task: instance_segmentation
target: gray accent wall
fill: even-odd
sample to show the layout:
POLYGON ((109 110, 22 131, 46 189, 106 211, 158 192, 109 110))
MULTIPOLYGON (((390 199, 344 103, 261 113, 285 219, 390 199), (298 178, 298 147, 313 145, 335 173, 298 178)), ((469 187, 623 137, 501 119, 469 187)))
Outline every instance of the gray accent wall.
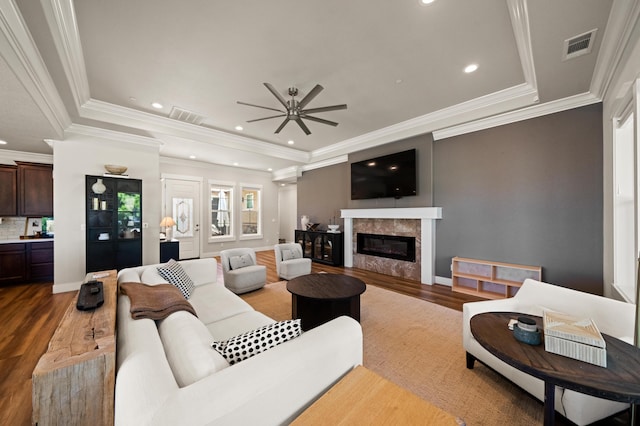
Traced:
POLYGON ((431 206, 432 194, 432 134, 413 137, 390 144, 384 145, 350 154, 348 163, 344 163, 327 167, 304 172, 297 182, 297 202, 298 220, 296 225, 300 229, 300 215, 309 215, 311 223, 322 223, 321 229, 326 229, 326 224, 336 216, 337 222, 341 227, 345 224, 339 217, 341 209, 350 208, 427 207, 431 206), (350 163, 407 150, 416 148, 417 176, 417 195, 398 199, 388 198, 365 200, 351 200, 350 163))
POLYGON ((433 142, 434 205, 443 207, 443 219, 436 222, 436 276, 450 277, 451 257, 458 256, 513 263, 543 266, 543 281, 598 294, 603 292, 603 155, 602 105, 597 104, 433 142))

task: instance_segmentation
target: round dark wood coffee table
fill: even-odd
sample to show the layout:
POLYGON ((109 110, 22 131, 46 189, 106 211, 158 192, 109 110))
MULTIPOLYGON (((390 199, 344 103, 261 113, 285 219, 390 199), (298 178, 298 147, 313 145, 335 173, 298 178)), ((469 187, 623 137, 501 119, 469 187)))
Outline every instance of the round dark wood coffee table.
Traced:
POLYGON ((288 281, 287 289, 292 295, 292 318, 301 320, 302 330, 308 330, 343 315, 347 315, 359 321, 360 317, 360 296, 366 289, 365 283, 357 278, 339 274, 328 274, 320 273, 300 276, 288 281))

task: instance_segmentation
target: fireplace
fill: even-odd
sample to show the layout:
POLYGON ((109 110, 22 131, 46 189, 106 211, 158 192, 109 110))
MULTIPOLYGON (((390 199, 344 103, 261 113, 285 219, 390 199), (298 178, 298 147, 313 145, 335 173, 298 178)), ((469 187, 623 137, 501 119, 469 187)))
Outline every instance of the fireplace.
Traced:
POLYGON ((382 235, 361 233, 357 233, 357 253, 388 258, 412 262, 416 262, 416 237, 392 235, 382 235))

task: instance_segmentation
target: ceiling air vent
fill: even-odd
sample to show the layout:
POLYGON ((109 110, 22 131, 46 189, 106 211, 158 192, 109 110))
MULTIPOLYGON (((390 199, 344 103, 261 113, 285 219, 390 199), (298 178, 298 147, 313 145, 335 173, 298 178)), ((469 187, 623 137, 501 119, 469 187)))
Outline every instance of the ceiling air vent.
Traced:
POLYGON ((174 106, 171 111, 169 115, 170 118, 185 122, 192 124, 199 125, 204 121, 205 117, 201 115, 194 112, 190 111, 174 106))
POLYGON ((572 58, 590 53, 594 42, 597 29, 594 29, 590 31, 571 38, 564 41, 563 56, 563 60, 567 60, 572 58))

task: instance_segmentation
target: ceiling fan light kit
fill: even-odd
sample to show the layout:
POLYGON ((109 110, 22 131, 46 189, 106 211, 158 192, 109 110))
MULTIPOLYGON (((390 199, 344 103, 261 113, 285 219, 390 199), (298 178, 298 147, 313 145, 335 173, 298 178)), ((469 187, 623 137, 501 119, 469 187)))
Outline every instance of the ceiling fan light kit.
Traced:
POLYGON ((270 110, 279 112, 279 114, 247 121, 248 123, 270 119, 285 117, 283 122, 279 126, 274 133, 278 134, 286 125, 290 121, 295 121, 307 136, 312 133, 302 119, 333 126, 338 126, 337 122, 332 121, 308 115, 309 114, 346 109, 348 105, 344 104, 305 109, 308 103, 316 97, 324 88, 318 84, 305 96, 301 100, 297 100, 298 93, 298 89, 294 87, 288 88, 288 94, 291 98, 287 100, 269 83, 263 83, 268 90, 276 97, 285 110, 237 101, 238 104, 270 110))

